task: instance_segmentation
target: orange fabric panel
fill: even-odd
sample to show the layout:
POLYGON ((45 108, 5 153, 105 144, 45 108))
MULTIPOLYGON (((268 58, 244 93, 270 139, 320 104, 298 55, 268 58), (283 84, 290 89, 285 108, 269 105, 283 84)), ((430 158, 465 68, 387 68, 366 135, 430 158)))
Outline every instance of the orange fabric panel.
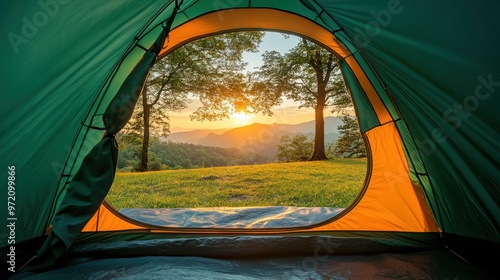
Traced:
POLYGON ((355 75, 366 94, 373 108, 376 113, 380 123, 384 124, 392 121, 392 118, 390 114, 380 98, 377 93, 377 92, 368 78, 365 74, 361 67, 352 55, 344 60, 348 63, 348 64, 355 75))
POLYGON ((251 8, 247 9, 234 9, 214 12, 206 14, 183 24, 170 31, 169 35, 159 56, 162 57, 181 45, 194 39, 216 34, 233 31, 254 30, 261 30, 291 32, 297 34, 305 35, 329 48, 342 57, 349 56, 351 53, 341 42, 337 40, 331 32, 310 20, 294 14, 272 9, 256 8, 251 8))
POLYGON ((438 228, 426 202, 423 192, 418 185, 410 180, 408 163, 402 148, 400 137, 395 125, 393 122, 372 129, 366 133, 369 140, 372 153, 372 173, 365 194, 353 209, 338 220, 316 229, 317 230, 354 230, 387 231, 426 232, 437 232, 438 228))
POLYGON ((126 221, 119 217, 110 210, 107 207, 106 203, 102 203, 99 209, 96 213, 87 224, 82 231, 83 232, 109 231, 129 230, 136 229, 146 229, 146 227, 142 227, 126 221))

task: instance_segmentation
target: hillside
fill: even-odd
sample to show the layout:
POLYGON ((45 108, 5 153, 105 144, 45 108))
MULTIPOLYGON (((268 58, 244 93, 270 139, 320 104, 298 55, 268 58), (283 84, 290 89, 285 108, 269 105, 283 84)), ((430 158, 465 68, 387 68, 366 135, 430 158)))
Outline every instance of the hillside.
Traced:
POLYGON ((289 134, 290 133, 269 125, 259 124, 252 124, 247 126, 232 129, 219 135, 214 133, 211 133, 204 138, 202 143, 208 146, 231 147, 238 148, 246 152, 251 152, 269 155, 273 155, 276 153, 278 145, 282 136, 289 134))
MULTIPOLYGON (((287 135, 293 136, 299 133, 305 134, 309 139, 313 139, 315 127, 314 121, 310 121, 298 124, 260 124, 256 123, 249 125, 227 130, 213 130, 209 129, 205 130, 201 129, 170 134, 167 140, 174 142, 198 144, 199 145, 241 149, 242 151, 262 154, 273 158, 277 150, 277 146, 282 136, 287 135)), ((329 144, 334 142, 338 139, 339 135, 337 128, 343 121, 335 117, 325 117, 325 143, 329 144)))
POLYGON ((195 130, 187 131, 172 133, 165 139, 173 142, 184 143, 198 144, 202 144, 204 138, 208 135, 212 133, 216 134, 220 134, 228 130, 229 129, 197 129, 195 130))
MULTIPOLYGON (((291 124, 272 124, 271 126, 288 132, 297 133, 307 134, 315 132, 315 121, 311 119, 311 121, 293 125, 291 124)), ((343 123, 339 118, 330 116, 324 118, 325 124, 325 133, 337 133, 337 127, 343 123)))

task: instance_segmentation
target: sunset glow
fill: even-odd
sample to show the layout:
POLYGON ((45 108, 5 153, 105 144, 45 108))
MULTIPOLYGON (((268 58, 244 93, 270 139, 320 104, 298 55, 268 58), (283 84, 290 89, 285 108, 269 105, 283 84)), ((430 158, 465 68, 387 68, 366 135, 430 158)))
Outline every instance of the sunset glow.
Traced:
POLYGON ((243 124, 241 125, 248 124, 250 121, 251 116, 247 114, 242 112, 237 112, 239 113, 234 113, 231 115, 231 119, 238 124, 243 124))

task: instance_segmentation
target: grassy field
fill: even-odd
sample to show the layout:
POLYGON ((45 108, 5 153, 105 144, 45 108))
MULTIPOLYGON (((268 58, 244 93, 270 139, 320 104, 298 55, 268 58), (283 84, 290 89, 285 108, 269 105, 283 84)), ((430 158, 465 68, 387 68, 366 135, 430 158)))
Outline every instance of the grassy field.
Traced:
POLYGON ((346 207, 353 201, 361 189, 366 173, 366 159, 345 159, 316 162, 278 163, 255 165, 160 171, 143 173, 117 173, 115 181, 106 199, 116 208, 171 208, 265 206, 305 206, 346 207))

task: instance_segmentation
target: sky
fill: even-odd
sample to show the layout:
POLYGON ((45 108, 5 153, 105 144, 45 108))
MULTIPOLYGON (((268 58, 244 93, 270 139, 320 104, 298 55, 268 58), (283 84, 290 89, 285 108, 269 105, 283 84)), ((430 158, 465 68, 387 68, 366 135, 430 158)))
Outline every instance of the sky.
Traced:
MULTIPOLYGON (((298 108, 298 104, 290 100, 286 100, 279 106, 273 109, 273 116, 265 116, 261 114, 253 115, 237 114, 226 120, 213 122, 207 121, 202 122, 198 121, 191 121, 190 116, 201 104, 198 99, 191 99, 188 107, 179 113, 173 114, 170 119, 172 133, 197 129, 225 129, 247 125, 254 123, 260 123, 267 124, 278 123, 295 124, 309 121, 314 119, 314 110, 310 108, 298 108)), ((266 32, 259 49, 259 53, 244 53, 244 60, 248 63, 247 67, 247 71, 253 71, 262 64, 261 54, 267 51, 278 51, 283 53, 294 47, 298 41, 298 37, 292 35, 285 39, 280 33, 272 32, 266 32)))

